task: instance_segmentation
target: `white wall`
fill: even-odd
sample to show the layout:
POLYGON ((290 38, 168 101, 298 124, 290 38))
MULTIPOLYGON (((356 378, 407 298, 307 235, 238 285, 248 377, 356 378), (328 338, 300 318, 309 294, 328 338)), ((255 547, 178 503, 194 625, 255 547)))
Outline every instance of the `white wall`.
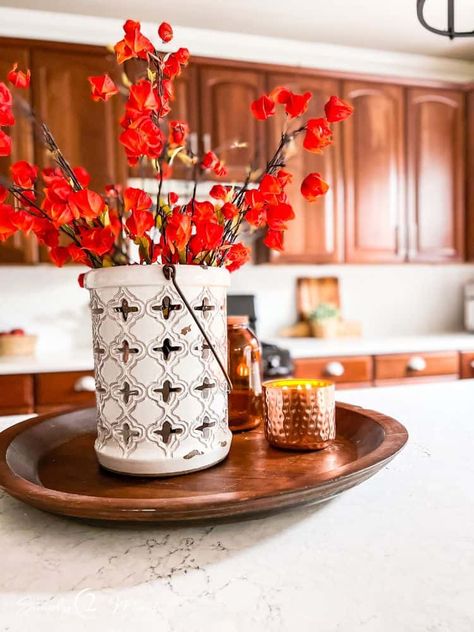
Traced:
MULTIPOLYGON (((366 336, 425 334, 462 330, 463 286, 466 281, 474 278, 474 265, 424 266, 419 265, 373 266, 267 266, 248 266, 233 274, 231 292, 236 293, 256 293, 260 336, 268 338, 276 336, 280 328, 293 323, 295 319, 295 281, 298 276, 319 276, 334 275, 340 277, 343 312, 346 318, 360 320, 366 336)), ((47 266, 30 267, 4 266, 0 268, 0 330, 21 327, 40 336, 39 351, 44 352, 87 347, 90 339, 90 327, 87 304, 88 292, 77 285, 77 277, 81 269, 74 267, 59 269, 47 266)))

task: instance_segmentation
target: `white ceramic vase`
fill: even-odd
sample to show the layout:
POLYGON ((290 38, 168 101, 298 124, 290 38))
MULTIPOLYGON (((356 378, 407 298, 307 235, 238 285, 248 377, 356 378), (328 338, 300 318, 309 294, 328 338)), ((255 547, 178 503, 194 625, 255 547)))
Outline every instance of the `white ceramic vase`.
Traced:
MULTIPOLYGON (((193 319, 172 283, 163 273, 163 265, 132 265, 93 270, 86 274, 85 285, 90 291, 95 367, 98 431, 95 449, 100 464, 111 471, 135 475, 162 476, 180 474, 209 467, 224 459, 229 452, 232 436, 228 426, 228 400, 225 376, 193 319)), ((176 265, 176 281, 220 357, 223 366, 227 366, 226 289, 229 285, 229 274, 225 269, 183 265, 176 265)))

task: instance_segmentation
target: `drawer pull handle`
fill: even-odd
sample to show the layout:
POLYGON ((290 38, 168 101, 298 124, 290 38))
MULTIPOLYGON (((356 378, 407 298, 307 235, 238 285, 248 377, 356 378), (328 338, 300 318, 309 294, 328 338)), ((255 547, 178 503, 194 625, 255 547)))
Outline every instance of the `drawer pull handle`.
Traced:
POLYGON ((423 357, 419 356, 412 356, 414 357, 410 358, 407 364, 407 369, 414 372, 419 372, 425 370, 427 365, 426 361, 423 357))
POLYGON ((95 392, 96 388, 95 384, 95 380, 93 376, 81 376, 74 384, 74 392, 95 392))
POLYGON ((331 377, 340 377, 344 375, 345 369, 341 362, 336 361, 332 361, 327 364, 325 370, 326 375, 330 376, 331 377))

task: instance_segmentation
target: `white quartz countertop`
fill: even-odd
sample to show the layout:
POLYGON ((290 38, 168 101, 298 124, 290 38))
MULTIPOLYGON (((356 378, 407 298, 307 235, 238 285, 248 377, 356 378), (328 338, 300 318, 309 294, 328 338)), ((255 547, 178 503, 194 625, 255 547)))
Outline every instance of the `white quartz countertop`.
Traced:
MULTIPOLYGON (((391 353, 409 353, 450 350, 459 351, 474 351, 474 334, 462 333, 446 333, 446 334, 397 337, 365 338, 345 338, 325 340, 313 338, 277 338, 266 340, 290 351, 293 358, 357 355, 371 355, 391 353)), ((0 357, 0 375, 51 372, 78 371, 88 371, 93 369, 93 356, 91 349, 71 349, 48 354, 44 353, 31 357, 0 357)))
POLYGON ((370 337, 328 339, 306 338, 275 338, 267 341, 289 350, 293 358, 323 357, 332 356, 370 355, 443 351, 474 351, 474 334, 464 333, 444 333, 435 335, 419 335, 415 336, 368 338, 370 337))
POLYGON ((385 469, 361 485, 324 504, 247 522, 178 528, 149 526, 116 528, 96 526, 42 513, 0 492, 0 628, 1 632, 50 631, 126 632, 152 629, 161 632, 471 632, 474 628, 474 458, 474 380, 339 392, 339 399, 382 411, 404 422, 411 436, 406 447, 385 469))

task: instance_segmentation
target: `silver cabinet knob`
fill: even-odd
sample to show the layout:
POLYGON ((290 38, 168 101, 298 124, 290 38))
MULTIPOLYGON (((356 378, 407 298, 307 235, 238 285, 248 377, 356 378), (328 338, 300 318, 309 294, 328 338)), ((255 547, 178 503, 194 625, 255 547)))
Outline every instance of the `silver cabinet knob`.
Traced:
POLYGON ((325 372, 327 376, 334 377, 340 377, 344 375, 345 369, 341 362, 337 361, 332 361, 327 364, 325 368, 325 372))
POLYGON ((426 361, 423 357, 419 356, 412 356, 408 361, 407 365, 407 369, 411 371, 418 372, 425 370, 427 365, 426 361))
POLYGON ((83 376, 78 378, 74 384, 74 392, 95 392, 96 389, 95 384, 95 380, 93 376, 83 376))

